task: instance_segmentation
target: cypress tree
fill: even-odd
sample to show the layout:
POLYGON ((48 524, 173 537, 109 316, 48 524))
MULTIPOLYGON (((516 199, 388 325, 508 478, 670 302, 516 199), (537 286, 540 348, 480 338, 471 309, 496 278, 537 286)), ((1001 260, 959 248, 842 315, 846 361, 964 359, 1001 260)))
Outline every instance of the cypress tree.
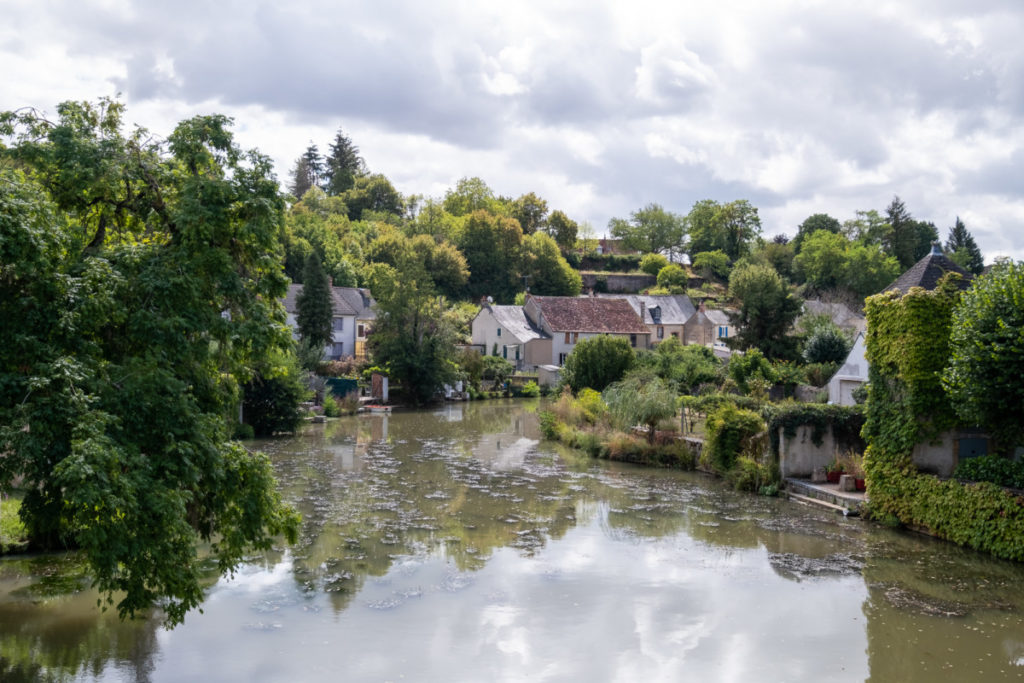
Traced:
POLYGON ((358 147, 339 129, 333 142, 330 146, 330 152, 327 157, 324 172, 326 179, 324 188, 328 195, 336 196, 354 187, 356 177, 364 173, 364 162, 360 156, 358 147))
POLYGON ((984 267, 983 257, 973 237, 959 217, 957 217, 954 226, 950 228, 949 235, 945 247, 949 257, 970 272, 976 275, 980 274, 984 267))
POLYGON ((300 339, 311 348, 321 348, 330 344, 333 339, 332 322, 333 312, 330 285, 327 274, 324 270, 318 254, 314 250, 306 260, 303 275, 303 288, 297 299, 297 322, 300 339))

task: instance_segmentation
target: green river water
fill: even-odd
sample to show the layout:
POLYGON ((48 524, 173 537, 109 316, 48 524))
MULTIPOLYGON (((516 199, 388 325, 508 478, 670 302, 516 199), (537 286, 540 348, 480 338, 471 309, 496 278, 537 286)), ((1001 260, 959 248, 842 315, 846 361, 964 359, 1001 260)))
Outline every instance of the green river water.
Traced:
POLYGON ((615 465, 540 442, 535 400, 448 405, 435 410, 354 417, 306 427, 296 436, 253 443, 273 459, 284 497, 300 509, 304 519, 298 545, 251 558, 231 579, 211 574, 204 609, 170 632, 162 627, 159 613, 127 623, 101 611, 75 554, 0 559, 0 681, 776 681, 981 682, 1024 679, 1024 565, 1004 562, 945 543, 784 501, 731 492, 720 482, 702 475, 615 465))

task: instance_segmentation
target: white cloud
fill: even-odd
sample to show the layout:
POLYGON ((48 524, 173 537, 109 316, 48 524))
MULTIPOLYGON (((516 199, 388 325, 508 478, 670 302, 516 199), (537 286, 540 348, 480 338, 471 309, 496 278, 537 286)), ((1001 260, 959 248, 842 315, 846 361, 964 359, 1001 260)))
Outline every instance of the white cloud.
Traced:
POLYGON ((1024 8, 1009 0, 918 2, 867 5, 849 0, 823 4, 748 1, 726 5, 658 2, 467 4, 442 0, 428 5, 396 0, 379 3, 146 3, 128 0, 23 3, 1 0, 0 60, 4 65, 0 109, 34 106, 52 112, 57 102, 123 93, 130 120, 166 135, 180 118, 216 110, 235 117, 239 140, 272 156, 282 179, 309 141, 326 148, 339 124, 354 139, 373 170, 387 174, 403 192, 438 195, 462 176, 480 175, 501 195, 533 191, 597 228, 651 201, 683 213, 698 199, 749 199, 760 208, 767 234, 792 230, 809 213, 824 211, 843 219, 859 208, 881 208, 897 193, 916 217, 936 222, 942 233, 959 213, 984 251, 1024 258, 1019 223, 1024 192, 1011 181, 1024 156, 1021 114, 1024 110, 1024 8))

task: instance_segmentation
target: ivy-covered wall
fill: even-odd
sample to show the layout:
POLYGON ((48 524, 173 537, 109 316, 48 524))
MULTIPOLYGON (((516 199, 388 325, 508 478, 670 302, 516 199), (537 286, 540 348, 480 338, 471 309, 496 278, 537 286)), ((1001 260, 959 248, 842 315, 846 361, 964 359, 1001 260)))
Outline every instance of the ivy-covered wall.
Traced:
POLYGON ((867 413, 863 434, 868 445, 864 461, 872 515, 894 517, 902 523, 952 541, 1010 559, 1024 560, 1024 499, 992 484, 968 484, 919 473, 911 460, 915 444, 931 439, 956 425, 955 412, 939 381, 950 357, 949 341, 953 309, 961 296, 950 276, 933 291, 914 288, 902 298, 897 291, 869 297, 866 307, 867 319, 866 357, 870 365, 867 413))

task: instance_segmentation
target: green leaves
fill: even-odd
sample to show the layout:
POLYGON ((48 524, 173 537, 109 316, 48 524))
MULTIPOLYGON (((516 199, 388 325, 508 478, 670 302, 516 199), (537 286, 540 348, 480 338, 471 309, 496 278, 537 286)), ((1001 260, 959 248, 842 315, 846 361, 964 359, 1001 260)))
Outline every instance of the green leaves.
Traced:
POLYGON ((267 459, 226 443, 226 427, 237 406, 237 385, 250 377, 271 352, 291 344, 279 302, 286 285, 279 263, 283 205, 266 158, 234 146, 225 116, 196 117, 179 125, 165 147, 138 134, 126 139, 120 132, 120 104, 104 101, 98 107, 77 103, 61 105, 57 123, 43 121, 30 114, 2 116, 13 145, 0 151, 22 165, 22 174, 0 165, 0 348, 0 453, 0 487, 20 476, 27 492, 21 510, 33 542, 40 547, 78 546, 88 559, 94 581, 108 596, 118 593, 118 610, 126 616, 160 602, 172 624, 202 600, 197 557, 199 543, 220 538, 213 551, 222 570, 236 566, 245 547, 266 547, 276 534, 294 532, 296 516, 277 499, 267 459))

